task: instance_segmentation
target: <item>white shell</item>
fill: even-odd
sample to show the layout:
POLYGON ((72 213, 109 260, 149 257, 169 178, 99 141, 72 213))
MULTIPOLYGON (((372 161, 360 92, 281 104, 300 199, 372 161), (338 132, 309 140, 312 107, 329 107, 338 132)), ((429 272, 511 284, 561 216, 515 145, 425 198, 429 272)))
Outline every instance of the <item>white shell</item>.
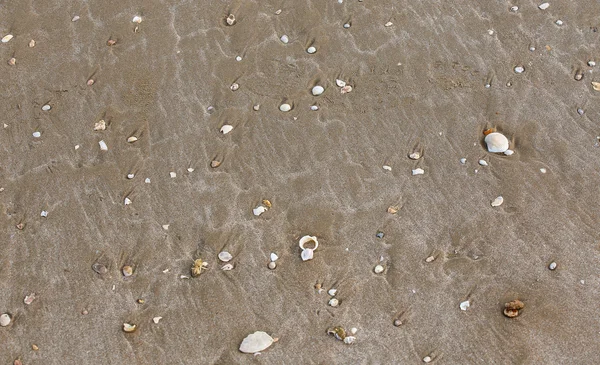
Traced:
POLYGON ((493 207, 497 207, 501 205, 502 205, 503 201, 504 200, 502 196, 498 196, 498 197, 494 199, 491 203, 492 208, 493 207))
POLYGON ((188 173, 189 171, 190 173, 194 171, 195 169, 190 167, 190 168, 187 169, 188 173))
POLYGON ((482 159, 481 159, 477 162, 482 166, 488 166, 488 162, 482 159))
POLYGON ((138 24, 142 22, 142 18, 139 16, 134 16, 132 20, 132 22, 137 23, 138 23, 138 24))
POLYGON ((10 41, 13 37, 13 35, 9 34, 5 36, 1 39, 2 43, 6 43, 10 41))
POLYGON ((498 132, 494 132, 487 135, 484 140, 487 145, 488 151, 494 153, 502 153, 508 150, 509 146, 509 142, 506 136, 498 132))
POLYGON ((547 3, 543 3, 538 6, 539 9, 543 10, 547 9, 550 5, 550 4, 546 2, 547 3))
POLYGON ((240 62, 241 60, 242 62, 242 57, 240 56, 236 56, 236 61, 240 62))
POLYGON ((100 120, 94 124, 94 126, 93 130, 95 131, 106 130, 106 124, 105 120, 100 120))
POLYGON ((287 112, 291 110, 291 105, 286 103, 282 104, 281 104, 279 108, 281 112, 287 112))
POLYGON ((520 73, 519 74, 524 72, 525 71, 524 67, 520 66, 516 66, 514 69, 515 74, 516 73, 520 73))
POLYGON ((74 22, 78 21, 78 20, 81 18, 77 15, 73 17, 71 21, 74 22))
POLYGON ((596 62, 592 60, 591 60, 587 62, 588 66, 593 67, 596 65, 596 62))
POLYGON ((229 252, 223 251, 218 254, 218 258, 223 262, 229 262, 233 257, 229 252))
POLYGON ((307 53, 312 54, 316 53, 317 50, 316 49, 314 46, 310 46, 312 47, 308 47, 307 52, 307 53))
POLYGON ((282 43, 287 44, 289 41, 289 39, 287 35, 282 35, 280 39, 282 43))
POLYGON ((420 168, 416 168, 418 169, 413 169, 412 171, 412 175, 422 175, 424 174, 424 170, 420 168))
POLYGON ((509 149, 505 151, 504 150, 504 154, 507 156, 510 156, 514 154, 514 151, 510 149, 509 149))
POLYGON ((25 296, 24 300, 24 304, 29 305, 36 299, 35 293, 31 293, 31 294, 25 296))
POLYGON ((544 174, 547 172, 546 168, 540 168, 540 172, 544 174))
POLYGON ((48 212, 44 210, 42 212, 41 210, 40 216, 46 218, 48 216, 48 212))
POLYGON ((239 84, 237 83, 233 83, 230 87, 231 90, 234 91, 238 90, 239 88, 239 84))
POLYGON ((342 94, 349 93, 353 90, 352 86, 348 85, 345 86, 341 88, 341 92, 342 94))
POLYGON ((565 23, 561 20, 559 19, 555 21, 555 24, 559 26, 561 26, 565 23))
POLYGON ((261 331, 257 331, 252 334, 248 335, 242 342, 238 350, 244 353, 254 353, 262 351, 266 349, 272 345, 274 341, 272 337, 265 332, 261 331))
POLYGON ((355 342, 356 338, 353 336, 346 336, 343 341, 346 344, 351 344, 355 342))
POLYGON ((461 302, 459 306, 462 311, 466 311, 470 306, 470 302, 468 300, 466 301, 461 302))
POLYGON ((351 328, 350 332, 353 336, 354 335, 358 332, 358 329, 353 327, 354 328, 351 328))
POLYGON ((273 253, 271 253, 270 256, 270 260, 273 262, 277 261, 279 257, 278 256, 277 254, 273 253))
POLYGON ((154 323, 156 324, 160 323, 158 322, 164 317, 157 316, 159 317, 154 317, 153 320, 154 323))
POLYGON ((413 160, 419 160, 417 159, 421 158, 421 154, 418 152, 414 152, 410 154, 409 153, 409 158, 413 160))
POLYGON ((99 140, 99 145, 101 150, 103 151, 107 151, 108 149, 107 145, 106 144, 102 139, 100 142, 99 140))
POLYGON ((9 325, 11 321, 11 318, 9 314, 3 313, 5 314, 0 315, 0 326, 5 327, 9 325))
POLYGON ((384 269, 382 265, 377 265, 376 267, 375 265, 374 272, 377 274, 383 273, 384 269))
POLYGON ((338 87, 342 87, 346 86, 346 82, 342 80, 338 79, 336 79, 336 84, 338 87))
POLYGON ((319 110, 319 107, 317 105, 313 105, 309 108, 313 111, 315 111, 319 110))
POLYGON ((339 300, 335 298, 333 298, 329 300, 328 304, 332 307, 337 307, 339 304, 339 300))
POLYGON ((317 249, 319 244, 316 236, 304 235, 306 236, 301 237, 299 241, 299 247, 304 250, 305 249, 304 245, 312 241, 313 242, 314 242, 315 247, 311 249, 314 250, 316 250, 317 249))
POLYGON ((428 363, 432 361, 432 358, 429 356, 425 356, 422 361, 425 363, 428 363))
POLYGON ((466 164, 466 160, 467 162, 466 158, 461 158, 460 161, 461 164, 466 164))
POLYGON ((329 290, 328 293, 331 296, 335 296, 337 292, 337 291, 338 290, 333 288, 329 290))
POLYGON ((312 249, 303 249, 301 253, 301 257, 303 261, 307 261, 312 259, 314 255, 314 250, 312 249))
POLYGON ((37 138, 41 137, 41 133, 37 131, 32 134, 33 136, 33 137, 37 138))
POLYGON ((168 224, 164 224, 166 225, 162 225, 162 227, 164 230, 168 230, 170 225, 168 224))
POLYGON ((132 143, 138 140, 138 138, 134 136, 130 136, 132 137, 128 137, 127 140, 128 143, 132 143))
POLYGON ((43 108, 40 108, 44 111, 49 111, 51 108, 51 106, 47 104, 41 107, 43 108))
POLYGON ((130 205, 132 201, 127 197, 124 199, 124 204, 126 205, 130 205))
POLYGON ((550 263, 548 267, 550 271, 551 270, 555 270, 557 266, 557 263, 555 262, 551 262, 553 263, 550 263))
POLYGON ((147 183, 151 183, 151 182, 150 178, 146 178, 144 182, 147 183))
POLYGON ((222 270, 225 271, 229 271, 233 269, 234 267, 233 265, 228 263, 221 267, 222 270))
POLYGON ((175 172, 171 172, 169 173, 171 178, 176 178, 177 174, 175 172))
POLYGON ((321 86, 318 85, 313 87, 311 93, 315 96, 321 95, 325 90, 322 86, 321 86))
POLYGON ((383 165, 382 167, 383 169, 388 171, 392 171, 392 167, 387 165, 383 165))
POLYGON ((255 216, 259 216, 267 210, 264 206, 259 206, 253 209, 253 213, 255 216))
POLYGON ((386 27, 389 27, 393 25, 394 24, 390 21, 389 21, 383 25, 386 27))
POLYGON ((226 134, 232 131, 233 130, 233 126, 231 125, 225 124, 227 125, 223 125, 220 130, 221 133, 226 134))

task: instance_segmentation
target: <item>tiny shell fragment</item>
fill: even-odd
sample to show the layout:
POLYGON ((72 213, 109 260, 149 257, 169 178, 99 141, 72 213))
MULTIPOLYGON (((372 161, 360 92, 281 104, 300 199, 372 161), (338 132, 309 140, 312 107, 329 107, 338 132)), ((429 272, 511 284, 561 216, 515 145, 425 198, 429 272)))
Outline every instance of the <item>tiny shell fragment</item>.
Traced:
POLYGON ((348 85, 345 86, 341 88, 341 93, 344 94, 349 93, 353 90, 352 86, 348 85))
POLYGON ((392 171, 392 167, 387 165, 383 165, 382 167, 383 169, 388 171, 392 171))
POLYGON ((270 260, 273 262, 277 261, 279 257, 278 256, 277 254, 273 253, 271 253, 270 256, 270 260))
POLYGON ((78 21, 80 18, 81 17, 77 15, 73 17, 71 21, 74 22, 78 21))
POLYGON ((264 350, 271 346, 275 342, 273 338, 265 332, 261 331, 257 331, 244 338, 238 350, 244 353, 256 353, 264 350))
POLYGON ((234 267, 233 265, 228 263, 228 264, 223 265, 221 268, 223 271, 229 271, 233 269, 234 267))
POLYGON ((409 158, 413 160, 418 160, 421 156, 422 155, 418 152, 414 152, 410 154, 409 153, 409 158))
POLYGON ((600 91, 600 82, 592 82, 593 89, 596 91, 600 91))
POLYGON ((127 333, 131 333, 135 331, 137 329, 137 325, 133 324, 125 323, 123 325, 123 331, 127 333))
POLYGON ((104 151, 108 151, 108 148, 105 142, 106 141, 101 140, 100 142, 99 140, 99 145, 101 150, 104 151))
POLYGON ((35 293, 32 293, 24 297, 24 303, 27 305, 31 304, 35 299, 35 293))
POLYGON ((105 120, 101 120, 97 122, 96 122, 94 126, 93 130, 96 131, 106 130, 106 124, 105 120))
POLYGON ((303 261, 307 261, 313 259, 314 254, 314 250, 312 249, 303 249, 301 253, 301 258, 303 261))
POLYGON ((221 127, 220 131, 222 134, 226 134, 232 131, 234 126, 226 124, 221 127))
POLYGON ((459 306, 462 311, 466 311, 470 306, 470 302, 468 300, 466 301, 461 302, 459 306))
POLYGON ((267 210, 264 206, 261 205, 253 209, 253 213, 255 216, 259 216, 267 210))
POLYGON ((16 58, 13 57, 9 59, 8 64, 8 65, 12 66, 16 65, 16 58))
POLYGON ((338 79, 336 79, 336 85, 341 88, 342 87, 346 86, 346 82, 342 80, 338 79))
POLYGON ((124 205, 130 205, 132 202, 127 196, 124 200, 124 205))
POLYGON ((5 36, 4 36, 1 41, 2 43, 6 43, 10 41, 13 37, 13 35, 9 34, 5 36))
POLYGON ((51 108, 51 106, 47 104, 46 104, 40 108, 44 111, 49 111, 51 108))
POLYGON ((220 166, 221 164, 221 162, 217 160, 215 160, 211 161, 211 164, 210 164, 212 168, 216 168, 220 166))
POLYGON ((137 141, 138 139, 137 137, 133 136, 129 137, 128 136, 127 141, 128 143, 132 143, 137 141))
POLYGON ((235 25, 234 24, 236 23, 236 19, 234 15, 232 14, 231 14, 227 17, 226 22, 229 26, 235 25))
POLYGON ((163 317, 158 316, 153 318, 153 322, 156 324, 160 323, 159 322, 163 317))
POLYGON ((413 177, 415 175, 422 175, 424 174, 424 170, 420 168, 416 168, 418 169, 413 169, 412 172, 413 177))
POLYGON ((138 23, 138 24, 142 22, 142 18, 139 16, 134 16, 132 20, 132 22, 137 23, 138 23))
POLYGON ((394 24, 390 21, 389 21, 383 25, 386 27, 389 27, 393 25, 394 24))
POLYGON ((547 9, 550 5, 550 4, 546 2, 541 4, 537 7, 542 10, 543 10, 547 9))
POLYGON ((36 43, 35 40, 31 39, 33 40, 30 40, 29 45, 28 43, 29 48, 31 48, 35 47, 36 43))
POLYGON ((503 201, 503 197, 502 196, 498 196, 498 197, 494 199, 491 203, 492 208, 493 207, 497 207, 501 205, 502 205, 503 201))
POLYGON ((335 298, 331 298, 333 299, 330 299, 328 303, 329 305, 329 306, 333 307, 337 307, 339 304, 339 300, 335 298))
POLYGON ((374 272, 377 274, 383 273, 384 269, 382 265, 377 265, 376 267, 375 265, 374 272))
POLYGON ((387 212, 391 214, 395 214, 399 211, 399 207, 397 206, 390 206, 389 208, 388 206, 387 212))
POLYGON ((487 161, 486 161, 482 159, 477 162, 482 166, 488 166, 488 165, 487 161))

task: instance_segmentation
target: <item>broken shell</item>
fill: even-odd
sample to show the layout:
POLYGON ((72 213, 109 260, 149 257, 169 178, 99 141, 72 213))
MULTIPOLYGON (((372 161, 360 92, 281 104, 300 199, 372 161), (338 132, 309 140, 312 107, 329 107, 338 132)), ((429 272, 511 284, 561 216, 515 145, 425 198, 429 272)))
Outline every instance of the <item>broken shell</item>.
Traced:
POLYGON ((108 272, 108 270, 106 266, 99 263, 94 263, 92 266, 93 271, 94 271, 98 274, 102 275, 108 272))
POLYGON ((317 249, 319 245, 318 241, 316 236, 314 236, 306 235, 299 239, 299 247, 303 250, 307 249, 303 246, 307 243, 312 242, 310 241, 314 242, 315 247, 311 249, 313 250, 313 251, 317 249))
POLYGON ((233 269, 235 267, 231 264, 227 264, 223 266, 220 268, 224 271, 229 271, 233 269))
POLYGON ((341 88, 342 87, 346 86, 346 82, 342 80, 338 79, 336 79, 336 81, 335 81, 337 86, 341 88))
POLYGON ((106 124, 105 120, 101 120, 97 122, 96 122, 93 129, 95 131, 105 130, 106 128, 106 124))
POLYGON ((37 138, 41 137, 41 133, 37 131, 32 134, 33 136, 33 137, 37 138))
POLYGON ((44 210, 42 211, 41 212, 40 216, 46 218, 48 216, 48 212, 44 210))
POLYGON ((504 155, 509 156, 513 155, 514 153, 514 151, 510 149, 509 149, 505 151, 504 150, 504 155))
POLYGON ((244 338, 238 350, 244 353, 256 353, 264 350, 271 346, 275 341, 272 337, 265 332, 261 331, 257 331, 251 334, 244 338))
POLYGON ((387 212, 391 214, 395 214, 399 211, 399 207, 397 206, 390 206, 389 208, 388 206, 387 212))
POLYGON ((319 107, 317 105, 313 105, 309 108, 313 111, 315 111, 319 110, 319 107))
POLYGON ((221 162, 216 160, 211 161, 211 164, 210 164, 212 168, 216 168, 220 166, 221 164, 221 162))
POLYGON ((307 261, 312 259, 314 255, 314 249, 303 249, 301 253, 301 257, 303 261, 307 261))
POLYGON ((286 103, 282 104, 281 104, 279 108, 281 112, 287 112, 291 110, 291 105, 286 103))
POLYGON ((74 22, 78 21, 80 18, 80 17, 76 15, 76 16, 73 17, 71 21, 74 22))
POLYGON ((239 84, 237 83, 233 83, 230 87, 231 90, 234 91, 238 90, 239 88, 239 84))
POLYGON ((123 325, 123 331, 127 333, 131 333, 135 331, 137 329, 137 325, 133 324, 125 323, 123 325))
POLYGON ((43 110, 41 111, 49 111, 51 108, 51 106, 47 104, 46 104, 44 105, 43 105, 41 109, 43 110))
POLYGON ((493 132, 486 135, 484 140, 487 145, 488 151, 494 153, 503 153, 509 149, 509 142, 507 138, 502 134, 497 132, 493 132))
POLYGON ((5 36, 4 36, 1 41, 2 43, 6 43, 10 41, 13 37, 13 35, 9 34, 5 36))
POLYGON ((171 178, 176 178, 177 175, 176 172, 170 172, 169 174, 171 178))
POLYGON ((595 91, 600 91, 600 82, 592 82, 592 86, 595 91))
POLYGON ((537 7, 541 10, 544 10, 548 8, 550 5, 550 4, 546 2, 541 4, 537 7))
POLYGON ((481 159, 478 161, 479 165, 484 166, 488 166, 488 162, 482 159, 481 159))
POLYGON ((424 260, 428 263, 430 263, 434 261, 435 259, 435 257, 433 256, 429 256, 424 260))
POLYGON ((218 254, 218 258, 223 262, 229 262, 233 257, 229 252, 223 251, 218 254))
POLYGON ((278 256, 277 254, 273 253, 271 253, 270 256, 270 260, 273 262, 277 261, 279 257, 278 256))
POLYGON ((344 328, 339 326, 337 326, 327 330, 327 334, 330 335, 332 335, 337 339, 341 341, 343 341, 346 337, 346 332, 344 328))
POLYGON ((329 306, 333 307, 337 307, 339 304, 339 300, 335 298, 331 298, 333 299, 330 299, 328 303, 329 305, 329 306))
POLYGON ((5 313, 1 315, 0 316, 0 326, 4 327, 8 326, 11 322, 11 318, 9 314, 5 313))
POLYGON ((226 19, 226 23, 230 26, 234 25, 236 23, 236 19, 234 15, 232 14, 230 14, 226 19))
POLYGON ((353 344, 351 343, 355 342, 356 338, 353 336, 348 336, 342 341, 346 344, 353 344))
POLYGON ((517 299, 517 300, 512 301, 507 303, 505 303, 505 308, 503 312, 506 317, 512 318, 516 317, 520 314, 519 311, 524 308, 524 303, 517 299))
POLYGON ((503 197, 502 196, 498 196, 498 197, 494 199, 491 203, 492 208, 493 207, 497 207, 501 205, 502 205, 503 201, 503 197))
POLYGON ((312 93, 312 95, 317 96, 322 94, 325 90, 322 86, 316 85, 318 86, 314 86, 311 91, 312 93))
POLYGON ((415 175, 422 175, 424 174, 424 170, 420 168, 416 168, 418 169, 413 169, 412 172, 413 177, 415 175))
POLYGON ((104 151, 108 151, 108 148, 105 142, 106 141, 101 140, 100 142, 99 140, 99 145, 101 150, 104 151))
POLYGON ((459 306, 462 311, 466 311, 470 306, 470 302, 468 300, 466 301, 461 302, 459 306))
POLYGON ((24 303, 27 305, 31 304, 35 299, 35 293, 32 293, 24 297, 24 303))
POLYGON ((130 205, 132 202, 127 196, 124 200, 124 205, 130 205))
POLYGON ((132 173, 131 173, 127 175, 128 180, 129 179, 132 179, 136 176, 132 173))
POLYGON ((421 154, 418 152, 414 152, 410 154, 409 153, 409 158, 413 160, 419 160, 417 159, 421 158, 421 154))
POLYGON ((392 167, 387 165, 383 165, 382 167, 383 169, 388 171, 392 171, 392 167))
POLYGON ((255 111, 259 111, 260 110, 260 106, 261 105, 257 104, 253 106, 253 110, 255 111))
POLYGON ((375 265, 374 271, 376 274, 380 274, 384 271, 384 267, 381 265, 377 265, 376 267, 375 265))
POLYGON ((232 125, 228 125, 226 124, 221 127, 220 131, 222 134, 226 134, 232 131, 233 130, 233 126, 232 125))
POLYGON ((266 199, 264 199, 263 198, 262 203, 265 207, 270 208, 272 207, 272 205, 270 201, 266 199))
POLYGON ((425 363, 428 363, 432 361, 432 358, 430 356, 426 356, 421 360, 425 363))
POLYGON ((156 324, 160 323, 159 322, 163 317, 158 316, 153 318, 153 322, 156 324))
POLYGON ((128 277, 132 275, 133 273, 133 267, 127 265, 122 268, 122 272, 125 277, 128 277))
POLYGON ((282 35, 280 39, 282 43, 287 44, 289 41, 289 39, 287 35, 282 35))
POLYGON ((338 290, 333 288, 329 290, 328 293, 331 296, 335 296, 337 292, 337 291, 338 290))
POLYGON ((128 143, 132 143, 138 140, 138 138, 134 136, 130 136, 132 137, 128 137, 127 140, 128 143))
POLYGON ((341 92, 342 94, 349 93, 353 90, 352 86, 348 85, 345 86, 341 88, 341 92))
POLYGON ((393 25, 394 24, 390 21, 389 21, 383 25, 386 27, 389 27, 393 25))
POLYGON ((117 42, 116 40, 110 39, 107 42, 107 46, 112 46, 116 44, 117 42))
POLYGON ((9 59, 8 64, 8 65, 12 66, 16 65, 16 58, 13 57, 9 59))
POLYGON ((276 262, 272 261, 270 263, 269 261, 268 267, 269 269, 274 270, 277 266, 276 262))
POLYGON ((313 46, 307 48, 307 53, 312 54, 316 53, 316 48, 313 46))
POLYGON ((29 45, 28 43, 29 48, 31 48, 35 47, 36 43, 35 40, 31 39, 33 40, 30 40, 29 45))
POLYGON ((261 205, 253 209, 253 213, 255 216, 259 216, 267 210, 264 206, 261 205))
POLYGON ((37 351, 39 350, 39 348, 36 344, 32 344, 32 350, 37 351))
POLYGON ((138 24, 142 22, 142 18, 139 16, 134 16, 132 20, 132 22, 137 23, 138 23, 138 24))

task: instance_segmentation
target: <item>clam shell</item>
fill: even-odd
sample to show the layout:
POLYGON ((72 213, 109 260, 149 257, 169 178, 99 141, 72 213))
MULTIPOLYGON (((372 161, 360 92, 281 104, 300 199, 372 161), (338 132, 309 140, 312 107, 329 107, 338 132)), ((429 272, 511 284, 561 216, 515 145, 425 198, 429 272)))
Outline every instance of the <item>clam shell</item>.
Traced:
POLYGON ((257 331, 245 337, 240 345, 239 350, 244 353, 256 353, 265 350, 273 344, 274 340, 272 337, 265 332, 261 331, 257 331))
POLYGON ((342 87, 346 86, 346 82, 342 80, 338 79, 336 79, 336 85, 341 88, 342 87))
POLYGON ((287 112, 291 110, 291 105, 286 103, 282 104, 281 104, 279 108, 281 112, 287 112))
POLYGON ((375 265, 374 271, 376 274, 380 274, 384 271, 384 267, 381 265, 377 265, 376 267, 375 265))
POLYGON ((333 298, 329 300, 328 304, 332 307, 337 307, 339 304, 339 300, 335 298, 333 298))
POLYGON ((218 254, 218 258, 223 262, 229 262, 233 257, 229 252, 223 251, 218 254))
POLYGON ((497 132, 494 132, 487 135, 484 140, 487 145, 488 151, 494 153, 503 153, 509 149, 509 142, 507 138, 502 134, 497 132))
POLYGON ((122 272, 125 277, 128 277, 132 275, 133 273, 133 267, 127 265, 122 268, 122 272))
POLYGON ((41 133, 37 131, 32 134, 33 136, 33 137, 37 138, 41 137, 41 133))
POLYGON ((0 316, 0 326, 5 327, 9 325, 11 321, 11 318, 9 314, 5 313, 1 315, 0 316))
POLYGON ((13 35, 9 34, 5 36, 4 36, 1 41, 2 43, 6 43, 10 41, 13 37, 13 35))
POLYGON ((491 203, 492 208, 493 207, 497 207, 501 205, 502 205, 503 201, 504 200, 502 196, 498 196, 498 197, 494 199, 491 203))
POLYGON ((310 46, 312 47, 308 47, 307 52, 307 53, 312 54, 316 53, 317 50, 316 49, 314 46, 310 46))
POLYGON ((273 253, 271 253, 270 256, 270 260, 273 262, 277 261, 279 257, 278 256, 277 254, 273 253))
POLYGON ((222 134, 226 134, 232 131, 234 126, 226 124, 221 127, 220 131, 222 134))
POLYGON ((322 94, 325 90, 322 86, 318 85, 314 86, 311 91, 312 95, 317 96, 322 94))
POLYGON ((137 141, 138 139, 137 137, 133 136, 129 137, 128 136, 127 141, 128 143, 132 143, 137 141))
POLYGON ((287 44, 289 41, 289 37, 286 35, 282 35, 280 39, 282 43, 287 44))
POLYGON ((134 16, 132 20, 132 22, 137 23, 138 23, 138 24, 142 22, 142 18, 139 16, 134 16))
POLYGON ((41 107, 43 108, 40 108, 44 111, 49 111, 51 108, 51 106, 47 104, 41 107))

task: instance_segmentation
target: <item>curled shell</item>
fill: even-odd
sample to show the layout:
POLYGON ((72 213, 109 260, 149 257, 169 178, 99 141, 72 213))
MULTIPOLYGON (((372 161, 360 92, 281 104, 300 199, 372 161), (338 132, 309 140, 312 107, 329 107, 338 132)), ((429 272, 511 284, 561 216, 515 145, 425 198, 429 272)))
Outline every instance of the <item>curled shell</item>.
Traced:
POLYGON ((307 249, 305 248, 304 245, 311 242, 311 241, 314 242, 315 247, 313 248, 312 249, 312 250, 316 250, 317 249, 319 244, 316 236, 304 235, 306 236, 301 237, 299 241, 299 247, 303 250, 307 249))
POLYGON ((275 341, 270 335, 263 331, 257 331, 244 338, 238 350, 244 353, 256 353, 264 350, 271 346, 275 341))

